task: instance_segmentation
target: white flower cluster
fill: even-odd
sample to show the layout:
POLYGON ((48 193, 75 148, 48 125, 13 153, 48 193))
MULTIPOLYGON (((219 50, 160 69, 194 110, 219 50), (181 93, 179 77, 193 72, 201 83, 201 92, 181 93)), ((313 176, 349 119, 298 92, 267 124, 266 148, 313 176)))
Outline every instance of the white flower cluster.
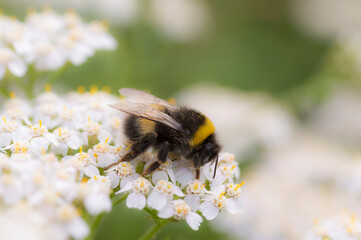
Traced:
POLYGON ((202 220, 201 214, 208 220, 214 220, 223 208, 232 214, 242 213, 243 209, 240 199, 243 182, 239 184, 234 182, 240 175, 238 165, 233 155, 228 153, 222 153, 219 159, 216 177, 213 180, 213 173, 214 167, 209 164, 202 168, 200 180, 195 179, 194 167, 188 162, 184 160, 178 160, 172 161, 169 159, 147 179, 141 176, 135 170, 140 164, 146 167, 151 163, 156 160, 156 156, 150 152, 130 163, 123 162, 107 171, 112 183, 112 188, 121 187, 115 194, 128 193, 126 204, 128 208, 156 210, 159 218, 173 218, 176 220, 185 219, 189 226, 194 230, 198 230, 202 220))
POLYGON ((357 221, 356 216, 348 217, 343 216, 334 219, 330 219, 319 223, 318 220, 315 220, 314 226, 311 232, 310 231, 304 240, 326 240, 324 239, 331 240, 357 240, 361 239, 361 222, 357 221))
POLYGON ((25 75, 29 65, 34 64, 36 71, 42 71, 55 70, 61 68, 65 63, 70 62, 75 65, 79 65, 83 63, 98 50, 111 50, 116 48, 117 44, 115 39, 107 32, 106 25, 100 22, 85 23, 74 11, 68 11, 63 15, 55 13, 52 9, 47 8, 40 12, 30 11, 24 23, 13 17, 9 17, 4 15, 0 15, 0 80, 3 78, 7 70, 17 77, 21 77, 25 75))
POLYGON ((118 161, 127 151, 124 139, 122 124, 125 115, 106 106, 107 104, 119 101, 116 97, 93 87, 90 92, 74 92, 61 97, 49 91, 44 92, 31 102, 20 99, 13 94, 11 98, 5 102, 0 110, 0 215, 7 219, 27 221, 52 239, 81 239, 89 234, 88 220, 90 215, 94 216, 112 209, 112 197, 120 197, 111 193, 126 194, 126 204, 129 208, 146 209, 157 214, 159 218, 185 219, 192 229, 197 230, 202 220, 201 214, 208 220, 214 219, 223 208, 233 214, 242 212, 240 197, 242 184, 235 183, 240 174, 238 166, 232 154, 222 153, 219 157, 217 176, 213 179, 214 166, 207 165, 202 168, 200 181, 195 180, 194 168, 186 160, 167 161, 150 176, 142 177, 143 169, 156 160, 156 156, 151 150, 129 163, 123 162, 104 172, 104 168, 118 161))

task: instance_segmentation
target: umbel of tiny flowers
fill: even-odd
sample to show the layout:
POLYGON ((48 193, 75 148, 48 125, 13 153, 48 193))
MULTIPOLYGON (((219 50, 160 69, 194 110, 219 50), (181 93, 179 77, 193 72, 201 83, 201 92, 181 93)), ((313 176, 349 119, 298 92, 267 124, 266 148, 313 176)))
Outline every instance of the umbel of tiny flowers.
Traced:
POLYGON ((348 216, 342 215, 335 218, 327 219, 320 222, 316 219, 314 222, 313 230, 312 228, 306 235, 304 239, 307 240, 322 240, 326 239, 349 240, 359 240, 361 237, 361 222, 357 220, 355 215, 348 216))
POLYGON ((82 20, 74 11, 70 10, 63 14, 59 14, 55 12, 49 7, 45 7, 42 12, 37 12, 33 9, 29 9, 28 14, 23 22, 11 17, 0 14, 0 88, 2 93, 8 94, 7 90, 10 84, 18 84, 28 95, 28 97, 32 97, 34 93, 34 86, 40 78, 44 78, 52 82, 58 78, 60 74, 70 63, 76 66, 83 64, 88 58, 93 56, 97 50, 114 50, 117 46, 117 42, 107 31, 107 24, 95 21, 88 23, 82 20), (4 77, 10 80, 4 82, 4 77))
POLYGON ((22 99, 14 95, 3 104, 0 111, 0 215, 15 221, 22 221, 43 233, 45 238, 51 239, 54 235, 61 239, 72 239, 93 238, 97 225, 104 213, 111 211, 113 206, 125 200, 126 207, 148 212, 157 223, 141 239, 149 239, 166 224, 184 220, 192 230, 198 230, 204 219, 211 220, 224 210, 232 214, 242 213, 243 209, 240 200, 243 183, 239 183, 240 171, 234 156, 229 153, 220 153, 215 179, 213 177, 214 165, 208 164, 202 167, 200 180, 195 180, 195 171, 190 162, 184 159, 168 159, 159 169, 148 176, 143 175, 144 169, 157 159, 157 154, 151 149, 130 162, 122 162, 105 171, 105 167, 117 162, 128 152, 129 148, 124 140, 122 125, 124 115, 107 107, 108 103, 117 101, 117 97, 93 87, 91 92, 79 91, 59 96, 49 90, 39 95, 32 101, 22 99))

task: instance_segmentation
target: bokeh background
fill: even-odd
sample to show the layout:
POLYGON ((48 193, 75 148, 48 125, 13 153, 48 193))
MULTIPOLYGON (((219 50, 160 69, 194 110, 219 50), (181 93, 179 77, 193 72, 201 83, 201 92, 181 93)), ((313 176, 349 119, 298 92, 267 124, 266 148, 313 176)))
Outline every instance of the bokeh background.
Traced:
MULTIPOLYGON (((359 148, 361 141, 361 96, 359 88, 361 69, 361 5, 358 1, 346 0, 207 0, 55 0, 51 1, 33 0, 0 0, 0 5, 4 13, 22 18, 26 15, 26 6, 51 6, 60 13, 72 7, 86 20, 103 19, 109 22, 111 34, 117 38, 118 46, 116 51, 98 53, 81 66, 68 68, 53 88, 59 93, 77 89, 78 85, 88 88, 93 85, 110 88, 115 95, 120 87, 146 89, 163 98, 175 97, 178 102, 192 106, 208 114, 215 124, 224 149, 235 153, 240 163, 243 179, 246 183, 244 192, 245 212, 242 216, 230 216, 225 214, 212 223, 203 224, 198 232, 191 231, 184 223, 171 224, 164 229, 157 239, 253 239, 262 240, 303 239, 314 225, 315 219, 327 219, 344 214, 354 214, 361 217, 361 183, 361 162, 359 148)), ((96 239, 136 239, 152 224, 147 215, 118 205, 103 221, 96 239)))

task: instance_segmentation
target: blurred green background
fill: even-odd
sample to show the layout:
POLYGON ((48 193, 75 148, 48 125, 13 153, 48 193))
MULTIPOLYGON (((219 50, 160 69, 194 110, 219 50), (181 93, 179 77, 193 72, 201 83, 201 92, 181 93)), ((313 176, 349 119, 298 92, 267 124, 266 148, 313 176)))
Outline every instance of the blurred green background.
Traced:
MULTIPOLYGON (((176 42, 163 38, 141 18, 135 23, 125 27, 118 27, 111 24, 110 31, 117 39, 119 45, 116 51, 98 53, 81 66, 69 68, 58 83, 67 89, 75 90, 80 84, 89 88, 93 84, 100 86, 110 86, 114 94, 120 87, 131 87, 143 89, 148 89, 155 94, 162 97, 169 97, 178 91, 192 84, 199 82, 212 82, 243 90, 262 90, 278 96, 306 82, 318 69, 328 45, 307 37, 298 31, 291 23, 289 13, 289 2, 284 0, 208 0, 211 17, 211 27, 205 35, 194 41, 184 43, 176 42)), ((97 233, 97 239, 137 239, 152 223, 145 213, 125 208, 123 203, 106 216, 101 223, 101 227, 97 233)), ((157 239, 233 239, 225 233, 216 232, 207 222, 203 223, 199 231, 193 232, 184 222, 180 224, 169 224, 157 239)), ((5 14, 10 15, 16 14, 20 19, 26 14, 26 8, 9 1, 1 0, 0 4, 5 14)), ((86 19, 94 19, 92 15, 80 14, 86 19)))

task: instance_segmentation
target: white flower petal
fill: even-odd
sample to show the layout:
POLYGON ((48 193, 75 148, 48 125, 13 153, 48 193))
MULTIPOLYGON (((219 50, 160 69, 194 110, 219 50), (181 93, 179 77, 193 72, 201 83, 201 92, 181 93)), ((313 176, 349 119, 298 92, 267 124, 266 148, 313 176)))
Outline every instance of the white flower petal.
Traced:
POLYGON ((83 144, 83 142, 79 136, 76 136, 74 135, 69 138, 68 138, 66 142, 69 147, 70 148, 75 150, 80 148, 79 147, 83 144))
POLYGON ((129 191, 133 188, 134 184, 133 182, 129 182, 117 192, 114 194, 119 194, 124 192, 129 191))
POLYGON ((198 230, 200 225, 203 221, 202 217, 198 214, 193 212, 189 212, 186 218, 186 219, 187 224, 192 228, 190 229, 197 230, 198 230))
POLYGON ((112 171, 107 174, 107 175, 109 178, 111 182, 111 187, 112 189, 116 188, 119 184, 120 178, 119 180, 119 176, 115 173, 117 172, 112 171))
POLYGON ((243 212, 243 207, 239 199, 240 198, 231 198, 226 200, 226 210, 231 214, 235 214, 243 212))
POLYGON ((14 75, 18 77, 23 77, 27 70, 27 65, 22 61, 21 60, 17 60, 9 63, 8 66, 9 71, 14 75))
POLYGON ((176 177, 174 172, 173 169, 167 169, 167 172, 171 180, 175 185, 176 182, 176 177))
POLYGON ((110 211, 112 207, 112 203, 108 195, 96 193, 95 193, 85 197, 84 201, 84 205, 87 211, 92 215, 97 215, 101 213, 102 212, 108 212, 110 211))
POLYGON ((126 204, 128 208, 135 208, 141 210, 146 206, 146 198, 143 194, 137 193, 130 193, 127 198, 126 203, 126 204))
POLYGON ((173 184, 173 190, 175 195, 176 193, 176 195, 181 197, 185 196, 181 189, 177 186, 173 184))
POLYGON ((12 134, 10 133, 0 133, 0 147, 5 147, 10 145, 12 138, 12 134))
POLYGON ((214 206, 212 202, 205 202, 200 205, 200 211, 201 211, 203 216, 208 220, 212 220, 218 215, 219 211, 219 209, 215 206, 214 206))
POLYGON ((77 239, 84 239, 90 232, 90 230, 88 226, 84 220, 82 218, 78 217, 70 222, 68 225, 68 231, 72 238, 77 239))
POLYGON ((120 183, 120 187, 122 188, 127 184, 130 182, 134 183, 132 182, 135 180, 134 177, 126 177, 122 179, 121 179, 120 183))
POLYGON ((148 206, 154 209, 159 210, 163 208, 167 203, 167 196, 164 195, 155 190, 153 190, 149 196, 147 202, 148 206))
POLYGON ((63 143, 59 143, 58 146, 52 144, 51 147, 51 151, 55 153, 56 154, 66 155, 68 151, 68 147, 67 145, 63 143))
POLYGON ((160 218, 164 218, 164 219, 172 217, 174 214, 174 208, 172 203, 170 202, 168 203, 167 203, 165 207, 160 210, 159 209, 158 215, 160 218))
POLYGON ((197 211, 199 209, 200 203, 200 197, 196 195, 190 194, 189 194, 185 196, 184 200, 187 204, 188 205, 190 206, 192 211, 197 211))
POLYGON ((84 174, 89 177, 93 177, 93 176, 101 174, 99 173, 99 169, 93 165, 88 165, 88 166, 84 168, 84 174))
POLYGON ((117 157, 113 154, 107 153, 103 154, 99 154, 98 158, 97 158, 99 166, 105 168, 103 167, 107 167, 112 164, 116 162, 117 161, 117 157))
POLYGON ((49 142, 43 137, 36 137, 32 139, 31 139, 30 143, 33 148, 39 151, 43 150, 41 149, 47 150, 49 145, 49 142))
POLYGON ((160 180, 168 181, 168 175, 165 171, 159 170, 157 170, 153 172, 152 176, 152 180, 153 184, 158 184, 156 183, 160 180))

